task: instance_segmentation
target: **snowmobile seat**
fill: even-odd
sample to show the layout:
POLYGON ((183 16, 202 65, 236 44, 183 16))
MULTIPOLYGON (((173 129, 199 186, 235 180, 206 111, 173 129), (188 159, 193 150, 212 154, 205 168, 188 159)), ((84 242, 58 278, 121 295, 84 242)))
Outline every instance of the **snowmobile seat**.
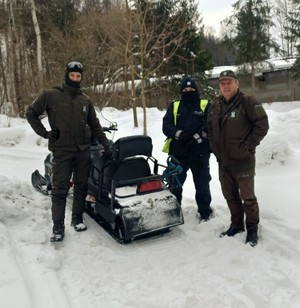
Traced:
POLYGON ((113 159, 119 162, 120 162, 127 158, 139 155, 142 155, 147 157, 151 157, 152 155, 152 148, 153 150, 152 139, 148 136, 138 135, 136 136, 132 136, 124 137, 119 139, 114 143, 112 147, 113 159))
POLYGON ((103 173, 103 187, 110 191, 112 179, 116 181, 118 187, 122 186, 122 184, 118 184, 118 181, 131 180, 150 176, 151 172, 150 167, 148 162, 148 158, 152 156, 152 139, 148 136, 139 135, 137 136, 132 136, 124 137, 119 139, 113 144, 112 149, 112 158, 109 164, 104 168, 103 173))

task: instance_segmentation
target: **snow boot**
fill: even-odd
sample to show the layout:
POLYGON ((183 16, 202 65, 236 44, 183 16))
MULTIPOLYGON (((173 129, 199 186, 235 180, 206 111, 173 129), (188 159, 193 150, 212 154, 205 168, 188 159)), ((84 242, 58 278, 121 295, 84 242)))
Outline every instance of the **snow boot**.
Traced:
POLYGON ((63 220, 54 220, 53 223, 52 235, 50 239, 50 242, 58 242, 63 241, 64 237, 64 233, 65 229, 64 222, 63 220))
POLYGON ((230 227, 229 229, 225 231, 220 234, 220 237, 228 236, 230 237, 234 236, 239 233, 243 232, 246 230, 243 228, 238 228, 230 227))
POLYGON ((72 215, 71 227, 72 226, 73 226, 75 230, 75 231, 79 232, 87 230, 87 228, 83 221, 82 215, 72 215))
POLYGON ((257 245, 258 242, 258 238, 257 231, 249 230, 248 229, 245 243, 247 244, 248 243, 253 247, 257 245))
POLYGON ((213 211, 210 207, 210 209, 206 211, 201 213, 199 210, 198 212, 200 216, 199 222, 201 223, 202 222, 206 222, 210 220, 212 217, 213 219, 213 211))

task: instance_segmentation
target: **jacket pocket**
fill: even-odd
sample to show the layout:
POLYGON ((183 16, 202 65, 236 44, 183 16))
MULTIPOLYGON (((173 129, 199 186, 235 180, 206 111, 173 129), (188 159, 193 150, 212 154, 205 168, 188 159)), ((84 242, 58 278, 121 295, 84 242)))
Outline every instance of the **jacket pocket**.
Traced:
POLYGON ((227 145, 229 146, 228 149, 229 157, 232 159, 243 159, 248 158, 252 155, 251 154, 248 150, 243 143, 239 142, 233 142, 227 145))
POLYGON ((72 142, 70 132, 68 131, 59 130, 59 136, 57 140, 51 140, 51 146, 55 147, 59 147, 72 146, 74 142, 72 142))

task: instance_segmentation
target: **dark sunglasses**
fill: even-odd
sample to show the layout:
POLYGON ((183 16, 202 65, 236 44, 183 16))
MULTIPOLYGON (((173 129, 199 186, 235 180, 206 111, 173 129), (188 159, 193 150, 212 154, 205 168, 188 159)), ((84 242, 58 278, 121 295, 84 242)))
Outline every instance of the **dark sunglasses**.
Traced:
POLYGON ((67 64, 65 69, 67 70, 68 69, 72 69, 76 67, 82 70, 83 70, 83 65, 79 62, 75 61, 71 61, 73 62, 70 62, 67 64))

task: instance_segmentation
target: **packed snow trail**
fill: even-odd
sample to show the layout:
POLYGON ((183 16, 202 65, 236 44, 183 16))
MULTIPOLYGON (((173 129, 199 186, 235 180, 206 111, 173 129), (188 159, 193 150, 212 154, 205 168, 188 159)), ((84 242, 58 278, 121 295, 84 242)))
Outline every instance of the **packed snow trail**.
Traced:
MULTIPOLYGON (((124 245, 118 243, 91 219, 85 215, 88 231, 79 233, 70 226, 70 204, 66 212, 66 236, 64 242, 54 245, 49 242, 52 227, 50 198, 40 194, 31 187, 30 180, 31 174, 36 168, 43 172, 43 161, 48 152, 45 141, 34 134, 28 124, 23 119, 10 119, 9 124, 0 114, 0 307, 11 308, 19 307, 30 308, 154 308, 197 308, 201 306, 211 308, 230 308, 234 307, 257 308, 298 308, 300 304, 300 251, 299 226, 300 138, 300 102, 274 104, 266 108, 270 119, 270 132, 257 150, 256 191, 260 207, 259 244, 254 248, 244 244, 246 234, 242 233, 232 238, 219 238, 219 233, 229 227, 229 212, 221 192, 218 177, 218 170, 214 157, 211 158, 212 189, 214 218, 208 222, 198 224, 192 178, 188 177, 184 187, 183 210, 185 224, 175 228, 169 233, 124 245)), ((160 150, 165 137, 161 134, 161 120, 163 113, 155 108, 147 109, 149 135, 153 138, 154 156, 162 163, 166 157, 160 150)), ((105 114, 121 124, 118 137, 141 133, 142 128, 132 129, 132 112, 105 108, 105 114)), ((139 108, 139 120, 141 124, 142 113, 139 108)))
POLYGON ((120 245, 89 217, 85 216, 88 228, 86 232, 76 233, 70 225, 70 205, 66 213, 66 236, 64 242, 53 244, 49 242, 51 228, 50 199, 31 189, 27 183, 9 180, 2 176, 0 180, 7 189, 1 189, 1 251, 2 263, 1 294, 12 307, 17 307, 20 302, 24 308, 61 307, 137 307, 198 307, 198 303, 205 303, 210 307, 279 307, 285 304, 290 308, 294 300, 298 301, 300 286, 299 257, 299 230, 290 228, 274 215, 263 218, 259 245, 254 248, 244 244, 245 232, 233 238, 219 238, 219 232, 225 228, 228 217, 227 209, 223 206, 215 204, 214 218, 210 221, 199 224, 195 206, 192 200, 186 199, 184 208, 185 224, 165 234, 134 242, 128 245, 120 245), (16 301, 15 290, 18 290, 18 301, 16 301), (278 289, 274 295, 273 289, 278 289))

